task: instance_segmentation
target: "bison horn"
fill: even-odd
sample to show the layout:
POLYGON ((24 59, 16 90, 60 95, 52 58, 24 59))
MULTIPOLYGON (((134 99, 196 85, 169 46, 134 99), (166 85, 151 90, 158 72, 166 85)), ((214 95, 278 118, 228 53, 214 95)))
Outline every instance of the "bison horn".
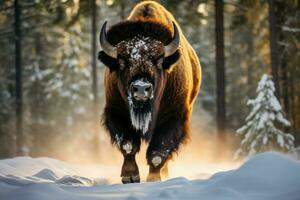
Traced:
POLYGON ((175 23, 173 21, 172 24, 173 22, 174 36, 172 40, 168 45, 164 46, 164 49, 165 57, 167 57, 173 54, 178 49, 180 40, 180 37, 178 29, 175 23))
POLYGON ((114 58, 117 58, 117 51, 116 47, 112 45, 107 41, 106 28, 107 21, 106 20, 102 26, 100 34, 100 39, 99 37, 100 43, 100 45, 104 52, 108 55, 114 58))

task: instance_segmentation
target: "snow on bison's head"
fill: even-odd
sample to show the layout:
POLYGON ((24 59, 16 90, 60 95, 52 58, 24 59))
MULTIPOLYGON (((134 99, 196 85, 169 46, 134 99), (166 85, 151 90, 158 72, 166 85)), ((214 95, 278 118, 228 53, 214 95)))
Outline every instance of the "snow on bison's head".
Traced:
POLYGON ((131 121, 134 128, 141 131, 145 134, 148 130, 151 117, 155 103, 159 101, 164 91, 164 87, 166 82, 166 71, 180 58, 178 49, 180 41, 179 32, 174 22, 173 25, 174 33, 161 23, 155 22, 131 21, 126 21, 115 25, 107 32, 106 27, 107 21, 103 24, 100 35, 100 43, 102 50, 99 54, 99 59, 110 69, 110 73, 116 73, 118 84, 118 89, 124 101, 127 102, 130 112, 131 121))

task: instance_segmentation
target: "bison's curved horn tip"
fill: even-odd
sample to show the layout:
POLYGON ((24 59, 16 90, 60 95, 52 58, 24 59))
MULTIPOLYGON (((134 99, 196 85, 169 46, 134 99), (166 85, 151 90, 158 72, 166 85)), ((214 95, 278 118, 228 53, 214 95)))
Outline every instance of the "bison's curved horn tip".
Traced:
POLYGON ((100 45, 101 47, 104 52, 108 55, 114 58, 117 58, 117 51, 116 47, 109 43, 107 39, 106 30, 106 26, 108 22, 106 19, 102 26, 100 33, 100 39, 99 37, 100 45))
POLYGON ((174 53, 175 53, 179 46, 180 41, 180 37, 178 29, 174 21, 172 21, 173 26, 174 34, 172 41, 167 45, 166 45, 164 49, 165 53, 165 57, 167 57, 173 54, 174 53))

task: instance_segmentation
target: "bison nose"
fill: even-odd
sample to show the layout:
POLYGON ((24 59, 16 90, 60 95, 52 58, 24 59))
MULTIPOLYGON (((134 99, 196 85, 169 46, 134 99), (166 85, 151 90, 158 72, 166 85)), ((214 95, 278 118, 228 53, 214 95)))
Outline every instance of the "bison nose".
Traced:
POLYGON ((149 99, 151 97, 152 93, 152 84, 148 82, 138 81, 132 83, 130 89, 131 87, 131 94, 134 98, 135 100, 140 101, 140 100, 145 101, 149 99))

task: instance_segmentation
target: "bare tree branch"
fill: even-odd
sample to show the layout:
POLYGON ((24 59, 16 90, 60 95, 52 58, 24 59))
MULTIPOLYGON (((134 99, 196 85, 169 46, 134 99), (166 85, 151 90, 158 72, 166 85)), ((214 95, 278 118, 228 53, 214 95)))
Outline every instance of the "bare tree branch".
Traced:
POLYGON ((10 10, 14 8, 13 6, 8 6, 0 8, 0 12, 5 11, 6 11, 10 10))
POLYGON ((282 26, 281 28, 283 31, 290 32, 296 32, 294 33, 299 32, 300 32, 300 28, 294 28, 286 26, 282 26))

